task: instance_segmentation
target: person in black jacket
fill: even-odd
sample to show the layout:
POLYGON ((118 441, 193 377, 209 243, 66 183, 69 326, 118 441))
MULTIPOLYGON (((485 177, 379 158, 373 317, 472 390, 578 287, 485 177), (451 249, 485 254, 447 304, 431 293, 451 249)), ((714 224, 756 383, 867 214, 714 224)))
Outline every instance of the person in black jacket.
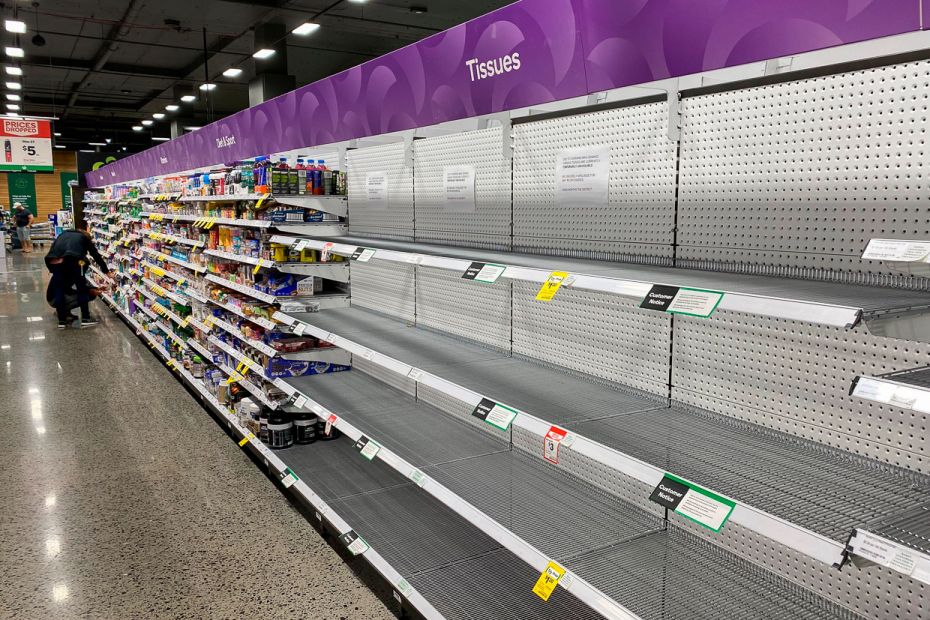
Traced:
POLYGON ((81 327, 94 325, 99 322, 90 315, 88 305, 90 298, 90 292, 84 274, 84 268, 90 255, 104 273, 109 277, 110 269, 96 248, 87 230, 87 222, 78 222, 75 229, 62 232, 52 245, 44 260, 52 276, 49 287, 53 294, 60 328, 64 328, 77 319, 70 311, 66 298, 69 293, 76 290, 81 311, 81 327))

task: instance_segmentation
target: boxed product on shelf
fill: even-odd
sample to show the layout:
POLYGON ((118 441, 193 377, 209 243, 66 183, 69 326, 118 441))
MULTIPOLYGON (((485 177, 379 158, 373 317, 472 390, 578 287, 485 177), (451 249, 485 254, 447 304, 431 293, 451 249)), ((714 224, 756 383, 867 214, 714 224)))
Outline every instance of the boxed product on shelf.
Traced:
POLYGON ((280 358, 271 358, 269 362, 264 369, 265 375, 269 378, 296 377, 303 376, 324 374, 347 371, 351 370, 351 366, 320 362, 287 360, 280 358))
POLYGON ((311 276, 309 276, 300 280, 296 284, 296 294, 299 296, 310 296, 322 292, 323 288, 323 278, 311 276))

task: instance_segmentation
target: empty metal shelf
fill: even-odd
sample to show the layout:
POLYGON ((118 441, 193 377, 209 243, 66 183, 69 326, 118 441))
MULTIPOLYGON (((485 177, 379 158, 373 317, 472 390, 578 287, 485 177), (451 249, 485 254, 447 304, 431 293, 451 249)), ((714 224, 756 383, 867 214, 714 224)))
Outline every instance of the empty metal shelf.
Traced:
POLYGON ((930 502, 916 507, 909 511, 890 517, 878 520, 863 527, 867 531, 917 551, 925 555, 930 555, 930 502))

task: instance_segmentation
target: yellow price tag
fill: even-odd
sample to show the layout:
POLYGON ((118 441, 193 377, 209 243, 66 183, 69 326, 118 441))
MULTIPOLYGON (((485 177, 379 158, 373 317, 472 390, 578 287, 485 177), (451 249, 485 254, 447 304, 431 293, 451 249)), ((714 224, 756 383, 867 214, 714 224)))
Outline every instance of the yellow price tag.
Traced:
POLYGON ((178 286, 182 286, 186 281, 186 280, 182 278, 183 279, 178 280, 178 283, 177 281, 178 286))
POLYGON ((255 437, 253 433, 250 432, 241 440, 238 443, 239 446, 242 447, 244 446, 255 437))
POLYGON ((208 222, 206 228, 209 229, 213 227, 215 225, 217 218, 213 217, 211 217, 208 222))
POLYGON ((171 358, 166 362, 166 365, 170 368, 174 368, 176 365, 175 359, 171 358))
POLYGON ((547 279, 540 288, 535 298, 536 300, 548 302, 552 300, 569 274, 568 272, 554 271, 549 274, 547 279))
POLYGON ((253 270, 253 275, 258 273, 259 269, 263 267, 264 265, 263 260, 259 259, 253 270))
POLYGON ((542 573, 534 586, 532 591, 544 601, 548 601, 552 593, 559 581, 565 573, 565 569, 554 562, 550 561, 542 573))
POLYGON ((173 223, 177 223, 177 222, 179 218, 176 214, 173 218, 173 223))
POLYGON ((269 194, 268 195, 267 193, 262 195, 260 199, 256 202, 254 209, 259 209, 264 200, 268 198, 269 194))
POLYGON ((234 373, 233 375, 229 377, 225 383, 228 385, 239 381, 245 379, 242 375, 238 373, 234 373))

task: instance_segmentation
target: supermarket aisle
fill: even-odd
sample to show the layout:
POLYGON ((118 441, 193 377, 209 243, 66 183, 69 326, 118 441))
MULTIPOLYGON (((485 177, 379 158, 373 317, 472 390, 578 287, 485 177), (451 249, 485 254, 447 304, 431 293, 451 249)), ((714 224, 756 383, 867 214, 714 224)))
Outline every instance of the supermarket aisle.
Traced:
POLYGON ((1 505, 0 532, 0 617, 7 618, 347 618, 358 619, 394 617, 184 390, 135 336, 99 301, 91 309, 102 322, 95 328, 60 330, 44 299, 45 277, 41 254, 0 259, 0 411, 4 426, 0 437, 1 505))

